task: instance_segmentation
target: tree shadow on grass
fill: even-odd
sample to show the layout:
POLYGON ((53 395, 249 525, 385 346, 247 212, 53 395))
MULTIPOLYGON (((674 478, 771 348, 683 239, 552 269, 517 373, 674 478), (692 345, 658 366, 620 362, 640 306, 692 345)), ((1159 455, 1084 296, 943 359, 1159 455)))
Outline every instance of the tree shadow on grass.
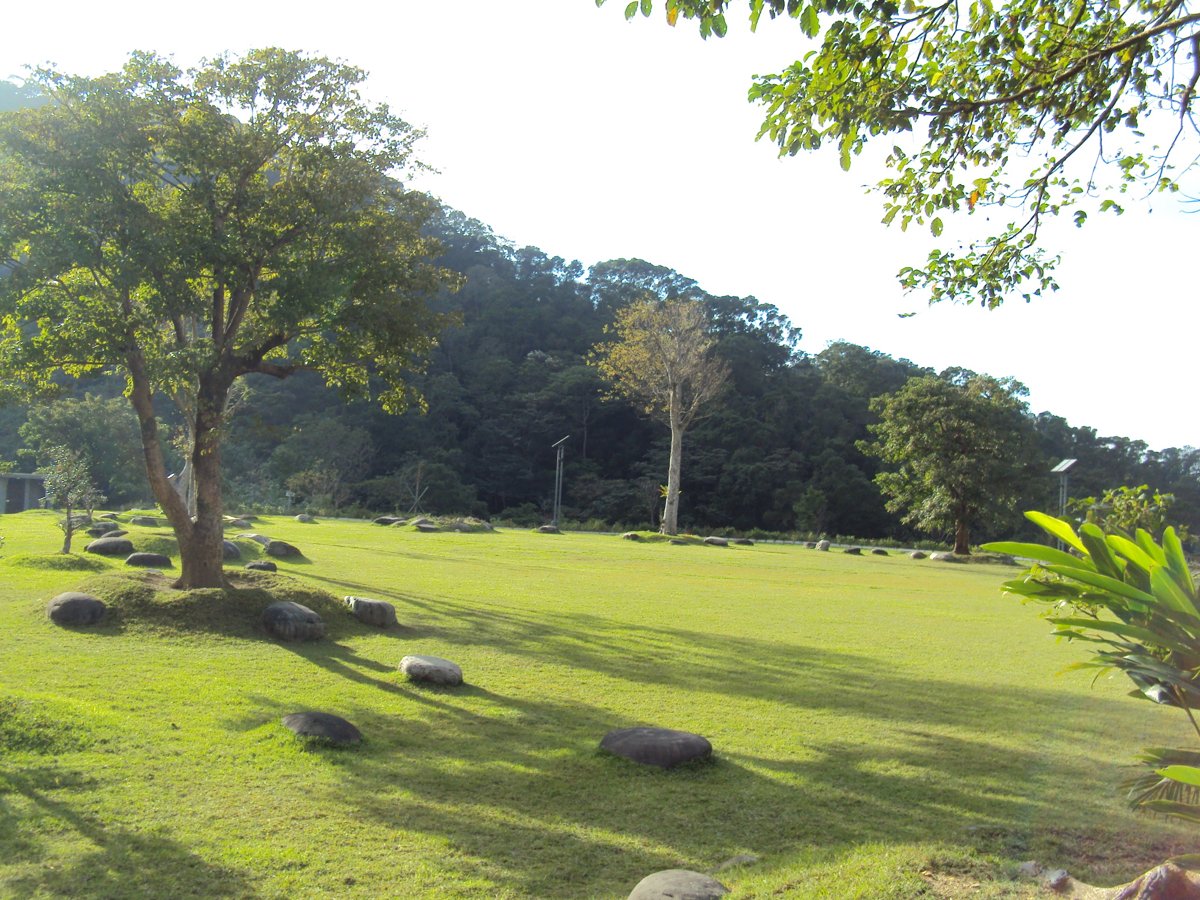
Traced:
POLYGON ((89 791, 95 782, 52 767, 4 772, 0 780, 0 860, 13 867, 0 884, 0 893, 7 897, 82 896, 111 898, 134 897, 247 897, 257 896, 245 877, 234 870, 211 863, 176 842, 159 835, 139 833, 93 817, 79 810, 87 800, 70 796, 63 800, 62 793, 89 791), (64 864, 42 864, 44 848, 27 836, 33 829, 23 827, 24 822, 45 818, 56 819, 55 834, 70 833, 72 841, 92 848, 72 855, 64 864))

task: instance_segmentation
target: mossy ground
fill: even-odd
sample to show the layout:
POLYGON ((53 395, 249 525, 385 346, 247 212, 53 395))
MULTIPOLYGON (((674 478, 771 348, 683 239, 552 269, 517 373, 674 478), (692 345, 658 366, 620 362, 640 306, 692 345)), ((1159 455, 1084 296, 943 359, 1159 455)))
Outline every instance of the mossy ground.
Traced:
MULTIPOLYGON (((743 852, 761 860, 721 874, 739 897, 1028 896, 1011 878, 1019 861, 1034 858, 1091 882, 1114 884, 1194 844, 1195 833, 1125 811, 1115 787, 1139 746, 1188 741, 1181 718, 1128 698, 1122 681, 1056 674, 1085 651, 1053 641, 1034 610, 999 595, 1012 569, 817 552, 782 546, 720 548, 633 542, 591 535, 417 533, 354 522, 260 518, 253 530, 297 544, 305 558, 279 561, 280 576, 236 573, 234 591, 173 592, 171 575, 129 570, 119 560, 87 559, 84 569, 45 564, 62 539, 49 512, 0 517, 0 813, 0 896, 143 897, 623 897, 644 874, 666 867, 709 869, 743 852), (650 772, 597 751, 608 729, 640 724, 681 728, 707 735, 717 750, 714 765, 650 772), (262 605, 281 597, 316 608, 331 626, 325 641, 288 646, 269 639, 257 624, 262 605), (309 709, 340 713, 360 728, 366 741, 350 751, 307 746, 279 725, 283 714, 309 709), (50 596, 86 586, 107 599, 113 615, 95 629, 59 629, 44 617, 50 596), (462 664, 468 684, 461 689, 425 689, 401 678, 396 665, 408 652, 444 656, 462 664), (403 627, 381 632, 350 619, 338 599, 349 593, 394 603, 403 627)), ((132 526, 135 547, 170 532, 132 526)))

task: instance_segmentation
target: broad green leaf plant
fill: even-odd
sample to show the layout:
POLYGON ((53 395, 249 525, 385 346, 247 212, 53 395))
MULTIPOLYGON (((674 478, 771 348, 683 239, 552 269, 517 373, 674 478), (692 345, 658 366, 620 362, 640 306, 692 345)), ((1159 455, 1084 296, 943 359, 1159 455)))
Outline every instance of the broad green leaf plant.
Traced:
MULTIPOLYGON (((1051 606, 1045 616, 1061 639, 1095 644, 1093 657, 1068 668, 1075 669, 1121 670, 1136 686, 1130 695, 1182 710, 1200 740, 1195 711, 1200 707, 1200 600, 1178 536, 1173 527, 1166 528, 1159 543, 1145 530, 1137 529, 1132 539, 1085 522, 1076 530, 1067 522, 1039 512, 1028 512, 1025 516, 1067 547, 1063 550, 1031 543, 998 542, 985 545, 983 549, 1030 559, 1035 562, 1022 578, 1005 583, 1005 593, 1051 606)), ((1144 768, 1124 783, 1132 806, 1200 823, 1200 751, 1156 747, 1144 749, 1139 758, 1144 768)))

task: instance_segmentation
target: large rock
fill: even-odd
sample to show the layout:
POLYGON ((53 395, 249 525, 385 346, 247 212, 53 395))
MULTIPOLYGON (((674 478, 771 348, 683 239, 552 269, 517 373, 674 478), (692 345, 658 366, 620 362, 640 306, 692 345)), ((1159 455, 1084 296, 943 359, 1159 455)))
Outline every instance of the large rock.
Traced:
POLYGON ((266 560, 259 560, 248 563, 244 567, 245 569, 259 571, 276 572, 278 569, 277 564, 272 561, 266 560))
POLYGON ((816 542, 815 549, 819 551, 830 551, 831 543, 827 540, 821 540, 816 542))
POLYGON ((716 536, 709 536, 703 539, 703 543, 710 546, 716 546, 723 547, 728 546, 729 542, 727 538, 716 536))
POLYGON ((741 546, 754 546, 754 541, 750 539, 746 538, 737 538, 732 541, 733 544, 741 546))
POLYGON ((345 597, 344 601, 351 612, 360 622, 385 628, 398 626, 394 605, 384 601, 350 595, 345 597))
POLYGON ((265 547, 270 544, 272 539, 265 535, 249 532, 236 534, 237 537, 251 540, 265 547))
POLYGON ((300 737, 313 738, 341 745, 351 745, 360 743, 363 739, 360 731, 346 719, 333 714, 321 712, 302 712, 287 715, 282 718, 282 724, 300 737))
POLYGON ((54 597, 47 606, 47 615, 56 624, 63 626, 85 626, 97 623, 104 615, 106 608, 104 602, 89 594, 78 592, 65 592, 54 597))
POLYGON ((267 555, 279 558, 287 558, 301 555, 300 549, 286 542, 278 540, 270 540, 265 546, 265 551, 267 555))
POLYGON ((280 601, 270 604, 264 611, 262 619, 264 627, 268 633, 283 640, 292 642, 317 640, 325 636, 325 624, 316 612, 298 603, 291 601, 280 601))
POLYGON ((1166 863, 1144 874, 1119 890, 1112 900, 1200 900, 1200 873, 1190 873, 1171 863, 1166 863))
POLYGON ((130 554, 125 561, 126 565, 142 567, 168 568, 172 566, 172 562, 170 558, 164 554, 149 552, 136 552, 130 554))
POLYGON ((958 562, 962 562, 962 559, 953 553, 938 551, 940 552, 934 552, 929 555, 929 559, 933 561, 958 562))
POLYGON ((372 520, 372 524, 387 526, 395 524, 401 520, 401 517, 387 515, 383 515, 372 520))
POLYGON ((424 516, 420 516, 411 520, 410 524, 417 526, 426 525, 435 525, 434 521, 424 516))
POLYGON ((628 900, 715 900, 731 893, 726 887, 709 875, 689 870, 674 869, 657 872, 642 879, 629 895, 628 900))
POLYGON ((87 544, 85 548, 86 552, 109 556, 127 556, 135 550, 132 543, 127 537, 102 537, 87 544))
POLYGON ((423 533, 432 533, 440 531, 439 527, 437 525, 430 522, 415 522, 414 525, 418 532, 423 533))
POLYGON ((845 548, 843 552, 850 555, 862 555, 862 548, 855 546, 845 548))
POLYGON ((421 655, 409 655, 402 659, 399 667, 401 672, 413 681, 452 686, 462 685, 463 681, 462 669, 456 664, 440 657, 421 655))
POLYGON ((315 517, 310 514, 303 513, 295 516, 295 521, 306 524, 315 524, 317 521, 315 517))
POLYGON ((224 527, 231 528, 246 528, 250 527, 250 522, 246 519, 231 517, 226 517, 224 523, 224 527))
POLYGON ((560 528, 554 525, 547 524, 540 526, 536 529, 538 533, 545 534, 561 534, 560 528))
POLYGON ((679 730, 649 727, 635 727, 614 730, 605 735, 600 744, 601 748, 611 753, 641 764, 657 766, 665 769, 694 760, 707 758, 712 755, 712 747, 709 741, 702 736, 679 730))
POLYGON ((622 534, 622 539, 633 541, 642 541, 642 536, 637 532, 632 531, 622 534))
POLYGON ((223 540, 223 558, 226 560, 236 560, 241 558, 241 552, 237 545, 232 541, 228 540, 223 540))
POLYGON ((129 522, 134 525, 152 527, 156 527, 160 524, 158 518, 151 516, 132 516, 129 522))
POLYGON ((872 555, 883 556, 889 556, 887 549, 876 547, 871 550, 872 555))
POLYGON ((110 520, 96 521, 87 529, 87 533, 95 537, 100 537, 116 531, 121 530, 118 523, 110 520))
POLYGON ((911 559, 921 560, 926 558, 927 554, 920 550, 913 550, 909 555, 911 559))

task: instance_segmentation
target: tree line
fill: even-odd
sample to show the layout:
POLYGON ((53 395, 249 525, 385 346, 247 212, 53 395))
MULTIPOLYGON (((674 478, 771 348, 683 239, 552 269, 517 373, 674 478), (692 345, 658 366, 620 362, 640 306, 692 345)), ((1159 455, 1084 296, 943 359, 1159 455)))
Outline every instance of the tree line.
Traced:
MULTIPOLYGON (((840 535, 912 541, 928 528, 881 488, 904 467, 872 451, 875 426, 887 408, 876 399, 922 384, 965 385, 983 377, 962 368, 940 373, 851 343, 837 342, 812 355, 798 350, 800 330, 777 309, 752 297, 712 296, 686 275, 638 259, 612 260, 591 267, 511 244, 483 223, 441 206, 427 231, 442 244, 438 265, 462 275, 462 289, 437 296, 432 305, 446 321, 423 369, 407 375, 425 405, 393 416, 367 401, 346 401, 314 375, 302 372, 285 381, 252 374, 232 400, 223 452, 226 495, 252 507, 354 513, 419 510, 539 523, 549 519, 554 475, 554 443, 568 434, 562 511, 567 519, 618 529, 659 526, 670 455, 670 430, 612 389, 590 357, 623 310, 646 298, 694 301, 710 320, 715 352, 729 369, 725 390, 689 430, 678 512, 681 529, 840 535)), ((1103 435, 1048 412, 1029 413, 1013 382, 1004 453, 1017 464, 994 480, 968 457, 958 461, 979 486, 1005 498, 976 520, 972 540, 1022 533, 1021 509, 1056 509, 1058 481, 1049 471, 1063 457, 1080 460, 1070 475, 1072 496, 1098 496, 1119 485, 1145 485, 1176 497, 1171 517, 1195 530, 1200 523, 1200 451, 1186 447, 1155 451, 1139 440, 1103 435)), ((100 490, 115 504, 145 503, 149 498, 136 425, 119 378, 66 380, 61 400, 0 408, 0 459, 23 470, 45 461, 52 447, 70 445, 89 458, 100 490)), ((170 466, 183 467, 184 423, 167 421, 177 441, 170 466)))

